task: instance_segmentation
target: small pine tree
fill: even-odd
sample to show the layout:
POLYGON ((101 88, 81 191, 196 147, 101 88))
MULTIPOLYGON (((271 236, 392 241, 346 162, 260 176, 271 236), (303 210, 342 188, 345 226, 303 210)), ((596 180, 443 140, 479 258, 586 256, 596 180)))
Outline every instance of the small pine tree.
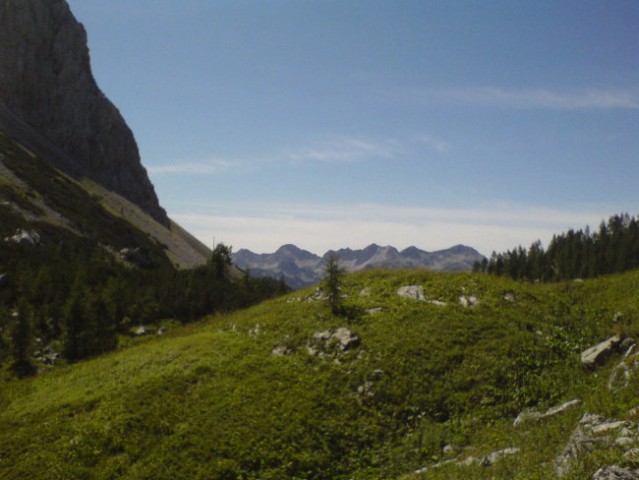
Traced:
POLYGON ((30 358, 30 353, 32 342, 32 316, 31 309, 22 304, 19 312, 16 312, 13 323, 10 330, 10 352, 12 359, 11 364, 11 368, 17 376, 22 377, 30 375, 34 372, 34 368, 30 358))
POLYGON ((329 254, 325 266, 324 271, 325 275, 323 288, 327 296, 327 302, 333 314, 339 314, 341 305, 341 289, 344 271, 339 265, 339 256, 334 252, 329 254))

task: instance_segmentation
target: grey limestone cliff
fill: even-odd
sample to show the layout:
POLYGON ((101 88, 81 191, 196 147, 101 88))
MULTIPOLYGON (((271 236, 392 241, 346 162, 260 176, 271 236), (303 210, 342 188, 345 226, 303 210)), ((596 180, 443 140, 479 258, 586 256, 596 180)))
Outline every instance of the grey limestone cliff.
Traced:
POLYGON ((169 225, 166 213, 159 204, 155 191, 140 160, 138 148, 132 133, 117 109, 98 88, 91 71, 85 28, 75 19, 65 0, 0 0, 0 126, 27 139, 27 143, 52 147, 53 153, 47 157, 58 167, 75 176, 86 176, 135 203, 164 225, 169 225))

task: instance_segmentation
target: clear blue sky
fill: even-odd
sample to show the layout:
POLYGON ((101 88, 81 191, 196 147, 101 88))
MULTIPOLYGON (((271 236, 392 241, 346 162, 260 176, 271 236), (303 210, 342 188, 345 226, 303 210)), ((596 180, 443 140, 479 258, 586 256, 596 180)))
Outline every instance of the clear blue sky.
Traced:
POLYGON ((144 164, 168 213, 207 244, 215 240, 261 252, 272 251, 289 242, 318 253, 341 247, 361 248, 371 243, 436 250, 464 242, 487 254, 541 239, 546 245, 554 232, 597 224, 614 213, 639 214, 639 1, 548 1, 262 0, 69 0, 73 13, 87 28, 94 76, 105 93, 121 111, 136 136, 144 164))

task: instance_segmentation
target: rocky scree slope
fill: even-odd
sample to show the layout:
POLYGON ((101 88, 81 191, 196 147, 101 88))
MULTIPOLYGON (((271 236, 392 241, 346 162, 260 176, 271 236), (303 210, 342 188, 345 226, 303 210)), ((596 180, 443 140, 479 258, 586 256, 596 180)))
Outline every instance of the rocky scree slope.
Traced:
POLYGON ((168 218, 159 203, 153 187, 141 162, 135 139, 119 112, 99 89, 92 75, 85 29, 73 16, 65 0, 1 0, 0 5, 0 124, 8 134, 40 153, 47 153, 46 158, 67 173, 77 177, 88 177, 141 207, 162 225, 169 226, 168 218))

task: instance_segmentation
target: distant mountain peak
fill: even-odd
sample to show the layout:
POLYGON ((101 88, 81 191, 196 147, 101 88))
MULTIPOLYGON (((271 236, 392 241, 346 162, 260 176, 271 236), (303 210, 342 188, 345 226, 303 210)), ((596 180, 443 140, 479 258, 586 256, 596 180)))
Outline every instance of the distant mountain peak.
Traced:
POLYGON ((239 250, 234 256, 235 264, 242 269, 249 269, 253 275, 277 278, 284 278, 289 285, 295 288, 301 288, 318 283, 323 277, 325 260, 331 254, 338 254, 340 261, 340 265, 348 271, 353 272, 371 268, 425 268, 436 271, 462 271, 471 269, 475 261, 481 261, 484 257, 473 248, 460 245, 448 249, 435 252, 427 252, 412 246, 400 252, 394 246, 383 246, 373 243, 360 250, 353 250, 349 248, 328 251, 321 257, 291 244, 282 245, 274 254, 257 254, 245 249, 239 250))

